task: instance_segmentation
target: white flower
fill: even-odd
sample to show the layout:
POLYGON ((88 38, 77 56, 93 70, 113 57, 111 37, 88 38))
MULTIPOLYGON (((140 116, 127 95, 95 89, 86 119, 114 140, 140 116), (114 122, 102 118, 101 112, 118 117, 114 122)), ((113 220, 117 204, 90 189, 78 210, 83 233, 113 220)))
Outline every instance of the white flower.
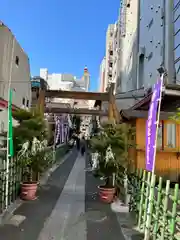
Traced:
POLYGON ((97 169, 99 162, 98 160, 99 154, 98 152, 94 153, 92 155, 92 160, 93 164, 92 162, 92 168, 93 170, 97 169))
POLYGON ((106 151, 106 158, 105 156, 106 163, 110 161, 110 160, 114 160, 114 154, 113 154, 111 146, 109 144, 109 146, 106 151))

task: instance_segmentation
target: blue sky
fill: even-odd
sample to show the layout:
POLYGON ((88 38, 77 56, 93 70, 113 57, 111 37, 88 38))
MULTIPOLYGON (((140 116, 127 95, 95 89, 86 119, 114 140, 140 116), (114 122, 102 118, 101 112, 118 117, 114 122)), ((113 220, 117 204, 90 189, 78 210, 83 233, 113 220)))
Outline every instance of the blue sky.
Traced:
POLYGON ((84 66, 87 65, 88 68, 91 75, 91 85, 90 89, 94 91, 98 89, 99 66, 105 51, 105 35, 108 24, 115 22, 118 16, 118 9, 120 5, 120 0, 92 0, 88 1, 78 0, 1 0, 0 20, 2 20, 12 31, 23 48, 30 58, 31 72, 32 75, 39 75, 39 68, 48 68, 49 72, 58 72, 71 73, 79 77, 82 75, 84 66))

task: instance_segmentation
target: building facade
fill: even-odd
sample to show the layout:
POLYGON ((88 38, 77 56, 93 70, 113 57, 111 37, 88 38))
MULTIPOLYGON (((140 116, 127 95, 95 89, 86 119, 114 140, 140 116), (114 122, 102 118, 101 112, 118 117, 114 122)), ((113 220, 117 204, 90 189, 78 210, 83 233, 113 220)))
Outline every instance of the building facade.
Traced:
POLYGON ((114 26, 113 41, 113 63, 112 78, 112 82, 115 83, 118 81, 118 72, 119 56, 119 46, 120 48, 119 44, 120 43, 119 34, 119 25, 118 27, 119 22, 117 21, 114 26))
POLYGON ((86 66, 84 69, 83 76, 82 75, 81 79, 77 79, 76 76, 72 75, 73 74, 59 73, 54 73, 50 74, 48 73, 48 69, 44 68, 40 69, 40 77, 44 79, 48 84, 50 89, 53 90, 57 90, 74 91, 88 91, 89 89, 90 79, 90 75, 86 66))
MULTIPOLYGON (((82 75, 81 79, 77 79, 76 76, 72 75, 73 74, 59 73, 55 73, 49 74, 47 69, 46 68, 40 69, 40 77, 44 79, 47 83, 50 90, 55 90, 74 91, 88 91, 90 82, 90 75, 87 67, 84 68, 83 77, 82 75)), ((75 101, 74 99, 69 99, 53 98, 55 99, 51 99, 51 102, 55 102, 68 103, 72 106, 76 105, 76 107, 79 103, 79 101, 75 101)))
POLYGON ((113 43, 114 29, 115 25, 114 24, 110 24, 108 27, 106 34, 106 46, 105 63, 105 89, 107 88, 110 83, 111 83, 113 79, 112 80, 113 64, 113 43))
POLYGON ((180 1, 178 0, 174 0, 173 11, 173 15, 174 29, 174 60, 175 72, 176 80, 177 84, 180 84, 180 1))
POLYGON ((104 57, 102 61, 100 66, 99 77, 100 86, 99 87, 99 92, 105 92, 106 91, 105 80, 106 66, 106 58, 104 57))
POLYGON ((10 29, 1 22, 0 23, 0 100, 7 102, 8 100, 8 90, 10 86, 14 90, 13 97, 13 103, 15 106, 20 108, 25 107, 29 108, 31 105, 31 88, 30 71, 29 58, 15 38, 10 29))
POLYGON ((178 83, 178 63, 179 41, 180 37, 178 35, 179 23, 178 18, 180 10, 179 9, 179 1, 175 1, 173 6, 173 1, 152 1, 146 4, 141 0, 124 0, 121 2, 120 13, 120 22, 119 26, 120 34, 120 63, 118 72, 120 73, 120 79, 116 82, 117 88, 117 93, 126 92, 139 89, 148 89, 155 83, 160 75, 160 69, 164 69, 167 74, 165 81, 167 83, 178 83))
POLYGON ((137 75, 137 64, 138 42, 138 16, 139 4, 139 0, 122 0, 121 3, 119 14, 118 22, 117 26, 117 30, 116 30, 118 38, 117 39, 117 48, 118 64, 116 70, 116 93, 130 91, 128 90, 136 89, 137 75))

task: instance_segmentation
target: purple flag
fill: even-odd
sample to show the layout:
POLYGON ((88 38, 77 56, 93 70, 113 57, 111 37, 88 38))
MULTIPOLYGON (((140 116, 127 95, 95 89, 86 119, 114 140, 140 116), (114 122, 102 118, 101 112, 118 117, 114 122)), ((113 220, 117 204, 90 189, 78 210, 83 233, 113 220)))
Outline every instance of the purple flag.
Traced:
POLYGON ((159 80, 155 85, 153 91, 153 93, 151 98, 151 102, 149 108, 148 115, 148 119, 146 123, 146 170, 148 171, 152 171, 154 167, 154 156, 156 149, 155 150, 156 136, 157 120, 157 112, 160 96, 161 91, 162 87, 162 80, 159 80))

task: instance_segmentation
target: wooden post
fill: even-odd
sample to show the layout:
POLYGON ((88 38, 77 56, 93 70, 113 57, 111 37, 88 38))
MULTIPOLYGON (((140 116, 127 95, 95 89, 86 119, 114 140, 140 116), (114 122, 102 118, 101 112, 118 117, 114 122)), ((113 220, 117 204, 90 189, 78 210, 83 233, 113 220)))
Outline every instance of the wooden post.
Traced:
POLYGON ((41 89, 40 88, 38 102, 38 107, 37 105, 38 109, 38 110, 43 117, 44 115, 45 101, 45 90, 41 89))
POLYGON ((112 83, 109 90, 109 105, 108 112, 109 120, 111 121, 115 121, 117 123, 121 122, 120 121, 120 114, 116 105, 116 103, 114 93, 114 83, 112 83))
POLYGON ((113 85, 112 83, 109 89, 109 98, 108 113, 108 120, 110 121, 114 121, 114 117, 113 104, 113 85))

